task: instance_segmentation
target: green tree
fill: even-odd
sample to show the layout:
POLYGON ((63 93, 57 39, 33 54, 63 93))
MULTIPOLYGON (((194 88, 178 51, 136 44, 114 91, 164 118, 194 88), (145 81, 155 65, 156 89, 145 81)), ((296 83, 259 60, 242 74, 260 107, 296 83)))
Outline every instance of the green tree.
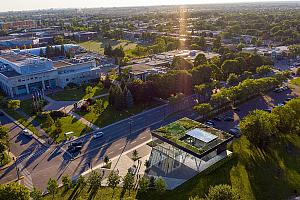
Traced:
POLYGON ((0 140, 5 141, 7 140, 9 136, 8 133, 8 128, 4 126, 0 126, 0 140))
MULTIPOLYGON (((115 187, 116 188, 120 182, 120 176, 115 172, 113 171, 109 174, 108 179, 108 186, 112 188, 113 190, 114 191, 115 187)), ((114 192, 113 193, 112 196, 114 195, 114 192)))
POLYGON ((62 179, 63 186, 65 191, 69 190, 71 188, 72 184, 72 180, 67 176, 63 176, 62 179))
POLYGON ((98 189, 101 185, 102 178, 100 174, 96 171, 92 171, 89 176, 87 180, 87 182, 91 189, 95 191, 98 190, 98 189))
POLYGON ((270 66, 264 65, 262 66, 261 66, 256 69, 256 74, 257 72, 260 76, 264 77, 267 76, 271 71, 272 73, 272 68, 270 66))
POLYGON ((0 198, 4 200, 29 200, 30 198, 30 193, 28 189, 23 185, 20 184, 16 182, 12 182, 8 184, 0 184, 0 198))
POLYGON ((203 97, 203 101, 206 101, 210 99, 212 94, 212 88, 211 84, 201 84, 199 85, 195 85, 194 88, 194 92, 197 94, 202 96, 203 97))
POLYGON ((209 191, 205 198, 205 200, 240 200, 241 198, 237 191, 233 189, 228 185, 217 185, 213 187, 210 187, 209 191))
POLYGON ((105 108, 104 101, 102 99, 97 99, 95 102, 94 106, 93 104, 93 112, 98 115, 100 115, 104 112, 105 108))
POLYGON ((138 151, 136 150, 135 149, 132 153, 132 158, 133 160, 137 160, 139 157, 138 151))
POLYGON ((52 126, 54 124, 54 120, 53 119, 48 112, 47 114, 46 112, 46 121, 44 122, 44 126, 48 128, 52 126))
POLYGON ((234 86, 238 84, 239 80, 238 76, 236 74, 232 73, 230 74, 229 75, 227 80, 227 84, 231 86, 234 86))
POLYGON ((50 178, 47 185, 47 191, 50 192, 48 193, 52 195, 52 199, 54 199, 54 197, 58 190, 58 184, 56 179, 54 179, 50 178))
POLYGON ((142 177, 139 181, 138 185, 139 183, 139 189, 141 193, 145 193, 149 188, 149 186, 150 182, 148 178, 144 177, 142 177))
POLYGON ((199 115, 203 116, 206 116, 208 114, 212 111, 212 106, 208 103, 201 103, 203 104, 199 104, 195 106, 194 105, 194 109, 199 115))
POLYGON ((20 108, 20 102, 21 104, 20 100, 9 100, 7 106, 9 109, 16 109, 20 108))
POLYGON ((241 121, 240 125, 241 133, 246 136, 249 141, 253 144, 259 147, 265 147, 265 145, 269 142, 271 138, 277 135, 278 131, 277 127, 278 125, 279 120, 277 116, 275 114, 266 112, 261 110, 256 110, 252 112, 241 121))
POLYGON ((231 60, 228 60, 224 61, 224 62, 221 67, 223 72, 224 72, 225 76, 228 77, 230 73, 239 74, 241 73, 241 67, 239 61, 235 59, 231 60))
POLYGON ((41 191, 35 188, 34 187, 33 191, 30 192, 30 196, 32 199, 33 200, 42 200, 43 196, 41 191))
POLYGON ((194 66, 199 66, 200 65, 207 64, 207 60, 205 55, 201 53, 199 53, 196 57, 194 61, 194 66))
POLYGON ((245 48, 245 44, 244 43, 240 43, 237 45, 237 49, 240 51, 242 51, 243 48, 245 48))
POLYGON ((5 151, 7 148, 6 144, 4 142, 0 141, 0 159, 1 163, 0 161, 1 164, 5 156, 5 151))
POLYGON ((196 84, 201 84, 211 82, 212 74, 212 69, 210 65, 201 65, 197 67, 194 67, 191 72, 192 74, 193 84, 198 85, 196 84))
POLYGON ((163 178, 162 180, 161 176, 159 179, 158 177, 155 181, 155 189, 160 193, 164 192, 165 190, 166 192, 167 186, 165 182, 163 178))
POLYGON ((76 181, 76 187, 79 186, 80 186, 84 187, 86 184, 85 178, 81 175, 80 175, 76 181))
POLYGON ((182 57, 180 56, 175 56, 173 59, 173 60, 171 65, 174 70, 189 70, 193 68, 193 63, 192 63, 189 61, 188 61, 182 57))
POLYGON ((107 155, 104 157, 104 161, 106 165, 110 162, 110 160, 108 156, 107 155))
POLYGON ((128 172, 123 179, 123 187, 125 191, 128 190, 129 192, 130 195, 130 192, 134 185, 134 175, 132 173, 128 172))
POLYGON ((277 125, 279 130, 283 133, 291 133, 292 129, 293 131, 297 123, 296 113, 290 106, 286 105, 285 106, 281 106, 275 107, 271 112, 277 116, 278 116, 279 120, 277 125))
POLYGON ((221 49, 221 38, 219 35, 213 42, 213 47, 214 51, 218 51, 219 49, 220 47, 221 49))
POLYGON ((92 94, 93 92, 93 87, 91 86, 87 86, 85 89, 85 94, 88 95, 92 94))

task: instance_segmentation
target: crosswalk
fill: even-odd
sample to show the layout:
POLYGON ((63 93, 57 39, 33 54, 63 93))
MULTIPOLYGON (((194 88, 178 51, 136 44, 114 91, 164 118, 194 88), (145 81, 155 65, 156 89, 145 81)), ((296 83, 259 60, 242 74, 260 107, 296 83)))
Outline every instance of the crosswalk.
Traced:
POLYGON ((26 160, 38 158, 41 155, 47 151, 47 147, 43 147, 45 146, 42 147, 39 149, 33 152, 28 152, 30 153, 23 154, 18 157, 16 161, 16 164, 20 164, 21 163, 26 159, 26 160))
POLYGON ((19 164, 18 166, 20 170, 21 167, 22 171, 21 169, 20 171, 20 175, 24 177, 24 178, 20 180, 20 183, 27 187, 31 192, 34 188, 34 187, 31 175, 29 171, 25 168, 24 168, 22 164, 19 164))

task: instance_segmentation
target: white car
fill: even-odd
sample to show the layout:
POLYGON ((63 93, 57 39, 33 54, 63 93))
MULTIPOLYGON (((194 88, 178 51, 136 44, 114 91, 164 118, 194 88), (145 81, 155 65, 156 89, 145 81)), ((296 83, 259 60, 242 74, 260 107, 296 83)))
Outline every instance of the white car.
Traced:
POLYGON ((22 129, 22 134, 26 135, 27 136, 32 136, 32 134, 28 129, 24 129, 23 131, 22 129))
POLYGON ((95 132, 93 135, 94 140, 95 139, 101 137, 105 136, 104 135, 104 133, 102 132, 95 132))

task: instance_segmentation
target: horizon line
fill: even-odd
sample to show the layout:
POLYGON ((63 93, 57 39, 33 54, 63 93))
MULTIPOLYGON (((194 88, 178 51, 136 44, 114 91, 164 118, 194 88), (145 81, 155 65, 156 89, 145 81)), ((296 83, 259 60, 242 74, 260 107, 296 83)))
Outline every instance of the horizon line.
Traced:
POLYGON ((228 4, 226 5, 233 4, 250 4, 267 3, 271 3, 269 4, 276 3, 299 3, 300 5, 300 1, 298 0, 254 0, 244 1, 238 0, 235 2, 218 2, 204 3, 200 3, 174 4, 165 4, 145 5, 135 5, 137 6, 132 5, 124 6, 125 5, 119 6, 109 6, 81 7, 60 7, 38 8, 34 9, 14 10, 6 10, 0 11, 0 13, 19 12, 30 12, 34 11, 53 10, 63 10, 82 9, 92 9, 111 8, 132 8, 147 7, 151 7, 166 6, 164 7, 171 6, 184 6, 203 5, 221 5, 228 4))

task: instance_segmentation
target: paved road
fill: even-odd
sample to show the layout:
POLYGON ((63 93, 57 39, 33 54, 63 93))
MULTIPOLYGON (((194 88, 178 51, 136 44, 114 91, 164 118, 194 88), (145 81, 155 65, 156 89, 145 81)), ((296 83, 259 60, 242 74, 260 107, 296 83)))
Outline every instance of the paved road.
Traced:
MULTIPOLYGON (((58 179, 60 182, 63 175, 68 175, 75 178, 88 169, 102 163, 105 155, 107 155, 111 158, 118 156, 122 153, 131 149, 150 140, 151 136, 149 130, 154 129, 174 121, 183 117, 188 117, 195 120, 198 116, 191 108, 171 115, 167 115, 172 111, 165 109, 153 110, 150 112, 135 116, 128 120, 121 121, 113 126, 109 126, 102 129, 105 134, 104 137, 97 139, 92 139, 91 134, 78 139, 85 143, 81 153, 73 161, 71 155, 66 151, 68 143, 62 144, 58 146, 52 146, 48 148, 40 146, 34 139, 31 140, 20 134, 20 128, 16 127, 9 119, 5 117, 1 118, 5 125, 11 128, 10 135, 14 155, 19 156, 17 162, 21 172, 25 177, 22 183, 29 187, 35 186, 42 190, 45 190, 47 182, 50 177, 58 179)), ((249 101, 239 106, 240 110, 237 112, 229 111, 221 115, 223 116, 234 115, 235 122, 216 122, 216 127, 221 129, 227 131, 240 121, 239 120, 248 114, 251 110, 258 109, 264 109, 273 104, 281 103, 285 98, 289 96, 291 92, 287 91, 279 94, 272 92, 268 94, 269 98, 257 98, 249 101)), ((10 178, 11 180, 16 172, 14 166, 3 171, 4 175, 0 176, 0 182, 5 182, 10 178)))

